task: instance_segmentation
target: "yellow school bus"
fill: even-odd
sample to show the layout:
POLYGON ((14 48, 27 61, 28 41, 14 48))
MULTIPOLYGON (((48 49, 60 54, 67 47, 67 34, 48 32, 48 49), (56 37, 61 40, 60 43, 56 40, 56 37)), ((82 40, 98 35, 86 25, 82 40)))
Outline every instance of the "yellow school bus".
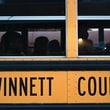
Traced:
POLYGON ((0 107, 2 108, 9 107, 13 107, 17 108, 22 107, 26 108, 47 107, 80 107, 78 108, 85 107, 110 107, 110 53, 110 9, 110 0, 44 0, 1 0, 0 3, 0 107))

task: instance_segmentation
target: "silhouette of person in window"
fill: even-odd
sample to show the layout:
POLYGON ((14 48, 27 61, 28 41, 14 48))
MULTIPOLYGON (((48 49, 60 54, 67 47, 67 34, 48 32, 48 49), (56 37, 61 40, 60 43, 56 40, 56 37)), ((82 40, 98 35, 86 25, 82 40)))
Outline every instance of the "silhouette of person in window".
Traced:
POLYGON ((91 55, 93 50, 93 44, 92 40, 88 39, 89 34, 88 33, 88 28, 80 28, 79 31, 78 36, 79 34, 79 40, 81 38, 82 40, 82 42, 79 41, 78 44, 79 55, 91 55))
POLYGON ((9 31, 7 32, 2 36, 1 41, 2 54, 5 55, 16 55, 14 56, 19 55, 23 55, 22 46, 23 46, 22 43, 21 35, 18 33, 13 31, 9 31))
POLYGON ((48 51, 48 44, 49 42, 47 37, 43 36, 38 36, 40 37, 36 38, 34 45, 34 51, 33 55, 42 56, 46 56, 48 51))
POLYGON ((50 55, 60 55, 61 53, 61 47, 58 41, 59 40, 53 40, 49 42, 49 51, 50 55))

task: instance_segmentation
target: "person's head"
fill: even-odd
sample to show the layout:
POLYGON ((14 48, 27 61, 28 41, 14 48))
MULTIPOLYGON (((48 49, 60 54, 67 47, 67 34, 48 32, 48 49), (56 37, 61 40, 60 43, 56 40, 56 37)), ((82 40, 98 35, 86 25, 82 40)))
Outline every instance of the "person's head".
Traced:
POLYGON ((2 36, 1 43, 3 50, 5 53, 13 54, 17 54, 21 52, 22 48, 22 44, 21 35, 18 33, 13 31, 9 31, 7 32, 2 36))
POLYGON ((58 40, 53 40, 49 42, 49 51, 61 51, 61 48, 59 43, 58 40))
POLYGON ((42 55, 47 55, 48 45, 49 42, 47 37, 43 36, 38 36, 40 37, 36 38, 34 45, 34 53, 35 55, 39 55, 44 56, 42 55))

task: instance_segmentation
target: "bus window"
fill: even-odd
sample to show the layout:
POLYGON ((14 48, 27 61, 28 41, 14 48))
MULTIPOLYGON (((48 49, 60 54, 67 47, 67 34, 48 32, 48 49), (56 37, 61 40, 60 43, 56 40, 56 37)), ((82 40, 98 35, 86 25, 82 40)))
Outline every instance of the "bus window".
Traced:
POLYGON ((79 21, 78 36, 78 55, 81 56, 79 55, 84 56, 109 56, 110 54, 110 36, 109 38, 110 32, 110 27, 109 29, 110 25, 109 27, 110 22, 108 21, 97 21, 97 24, 96 21, 79 21))
POLYGON ((42 20, 34 23, 28 23, 18 24, 10 26, 10 23, 9 25, 6 24, 2 26, 4 27, 0 27, 1 31, 0 32, 0 56, 65 56, 66 46, 65 41, 66 37, 65 25, 65 20, 58 21, 51 20, 53 21, 46 21, 42 20), (9 27, 11 28, 7 29, 8 25, 9 27), (8 31, 3 31, 6 30, 8 31))
POLYGON ((109 52, 110 36, 109 38, 110 32, 109 34, 110 30, 110 0, 78 0, 78 32, 78 55, 81 56, 108 56, 110 55, 109 52))
POLYGON ((66 10, 65 0, 1 0, 0 3, 0 56, 31 56, 57 56, 66 56, 66 15, 65 8, 66 10))

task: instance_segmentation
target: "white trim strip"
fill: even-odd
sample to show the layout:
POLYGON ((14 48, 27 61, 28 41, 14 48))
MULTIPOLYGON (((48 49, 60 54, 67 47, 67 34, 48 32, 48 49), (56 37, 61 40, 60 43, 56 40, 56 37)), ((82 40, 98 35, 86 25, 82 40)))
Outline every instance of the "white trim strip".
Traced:
POLYGON ((0 20, 10 20, 8 21, 21 20, 19 21, 24 20, 66 20, 66 16, 0 16, 0 20))
POLYGON ((110 58, 110 56, 108 55, 103 56, 101 55, 96 55, 98 56, 94 55, 86 56, 88 55, 81 56, 83 55, 78 55, 78 58, 110 58))
POLYGON ((27 58, 31 59, 32 58, 66 58, 66 56, 0 56, 0 60, 2 58, 3 59, 4 58, 9 59, 9 58, 14 59, 18 58, 17 59, 27 58))
POLYGON ((78 20, 110 20, 110 16, 78 16, 78 20))
POLYGON ((0 20, 9 20, 11 16, 0 16, 0 20))

